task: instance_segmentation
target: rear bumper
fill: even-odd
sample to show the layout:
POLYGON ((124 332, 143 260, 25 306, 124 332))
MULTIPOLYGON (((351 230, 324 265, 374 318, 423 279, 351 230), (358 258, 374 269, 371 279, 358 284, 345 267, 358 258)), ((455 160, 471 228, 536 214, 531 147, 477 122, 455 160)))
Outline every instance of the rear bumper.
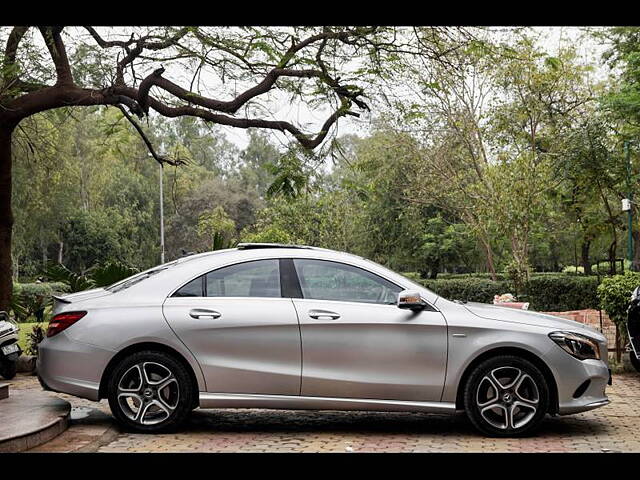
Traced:
POLYGON ((102 373, 108 362, 115 352, 72 340, 63 332, 54 337, 45 339, 40 343, 37 364, 38 379, 44 389, 72 395, 95 401, 99 401, 99 387, 102 373))

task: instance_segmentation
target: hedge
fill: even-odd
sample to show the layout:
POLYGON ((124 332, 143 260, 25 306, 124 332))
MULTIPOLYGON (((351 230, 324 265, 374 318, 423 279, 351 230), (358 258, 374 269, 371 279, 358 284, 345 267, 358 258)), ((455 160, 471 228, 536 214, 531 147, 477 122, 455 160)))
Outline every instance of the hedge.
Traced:
POLYGON ((528 282, 523 300, 530 302, 530 308, 537 311, 562 311, 599 308, 599 300, 597 292, 598 278, 594 276, 564 275, 560 274, 554 275, 548 275, 532 276, 528 282))
POLYGON ((597 277, 561 274, 535 274, 531 276, 524 292, 516 292, 511 282, 507 280, 493 281, 489 279, 469 277, 457 278, 446 278, 433 280, 427 279, 420 280, 421 284, 440 295, 451 300, 457 299, 467 301, 486 303, 492 303, 494 296, 506 293, 518 294, 518 300, 529 302, 531 310, 542 311, 563 311, 593 308, 599 308, 599 301, 597 293, 598 281, 597 277))
POLYGON ((491 303, 495 295, 499 295, 511 291, 508 282, 504 281, 493 281, 488 279, 468 277, 466 278, 449 278, 432 280, 430 279, 424 279, 420 281, 425 287, 450 300, 459 300, 486 303, 491 303))

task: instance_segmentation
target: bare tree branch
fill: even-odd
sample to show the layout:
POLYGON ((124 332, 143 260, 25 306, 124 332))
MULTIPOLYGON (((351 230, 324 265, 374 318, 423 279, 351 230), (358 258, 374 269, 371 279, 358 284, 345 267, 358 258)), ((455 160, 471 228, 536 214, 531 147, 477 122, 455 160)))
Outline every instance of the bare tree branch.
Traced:
POLYGON ((62 40, 61 35, 62 27, 39 27, 41 33, 44 39, 56 69, 57 79, 57 85, 73 85, 73 78, 67 55, 66 49, 62 40))
POLYGON ((151 142, 141 127, 131 115, 127 112, 125 108, 120 105, 116 105, 124 116, 134 128, 142 139, 150 153, 153 158, 161 165, 168 164, 176 166, 187 163, 179 159, 172 160, 158 154, 155 150, 151 142))

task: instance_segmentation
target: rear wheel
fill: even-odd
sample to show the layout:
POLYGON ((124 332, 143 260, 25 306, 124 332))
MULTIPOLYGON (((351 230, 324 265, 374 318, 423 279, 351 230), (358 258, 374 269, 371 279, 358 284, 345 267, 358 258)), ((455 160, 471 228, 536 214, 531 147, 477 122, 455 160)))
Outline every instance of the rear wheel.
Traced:
POLYGON ((549 388, 543 375, 535 365, 519 356, 504 355, 488 359, 474 368, 465 386, 464 399, 466 413, 475 427, 487 435, 499 437, 521 436, 532 433, 539 425, 549 408, 549 388))
POLYGON ((116 419, 127 428, 135 431, 152 433, 172 430, 179 426, 189 413, 194 403, 192 381, 184 365, 168 353, 153 351, 144 351, 135 353, 119 362, 112 372, 108 386, 108 399, 111 410, 116 419))

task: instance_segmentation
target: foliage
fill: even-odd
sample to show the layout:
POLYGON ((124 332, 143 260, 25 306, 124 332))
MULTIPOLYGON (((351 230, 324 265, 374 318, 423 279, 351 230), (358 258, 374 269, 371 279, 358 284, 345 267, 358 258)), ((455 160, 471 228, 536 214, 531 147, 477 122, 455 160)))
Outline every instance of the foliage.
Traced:
POLYGON ((204 213, 198 218, 197 231, 198 235, 207 238, 210 250, 218 250, 231 247, 233 240, 232 236, 235 231, 235 222, 229 218, 227 214, 221 206, 217 206, 212 210, 204 213))
POLYGON ((86 290, 94 287, 94 283, 93 280, 84 275, 76 273, 61 264, 50 263, 47 267, 46 274, 51 281, 63 283, 68 286, 70 292, 76 292, 86 290))
POLYGON ((254 243, 275 243, 290 244, 295 243, 288 232, 276 226, 269 225, 262 230, 252 233, 247 232, 243 234, 242 239, 243 242, 254 243))
MULTIPOLYGON (((518 301, 526 301, 530 303, 530 309, 538 311, 566 311, 599 307, 597 292, 597 278, 571 275, 555 274, 548 275, 532 275, 526 285, 523 292, 517 295, 518 301)), ((445 298, 485 303, 491 303, 495 295, 500 295, 515 291, 513 283, 508 280, 493 281, 493 280, 467 276, 460 278, 445 278, 434 280, 421 280, 422 284, 445 298)))
POLYGON ((73 272, 65 266, 61 264, 50 263, 47 268, 46 273, 48 278, 63 285, 71 292, 77 292, 93 288, 104 287, 110 285, 135 274, 140 270, 118 261, 108 261, 104 263, 95 265, 87 271, 84 275, 73 272))
POLYGON ((110 261, 103 264, 97 265, 90 269, 89 273, 95 287, 103 287, 111 285, 121 280, 131 276, 139 272, 139 269, 130 266, 118 261, 110 261))
POLYGON ((518 298, 530 302, 530 309, 541 311, 564 311, 584 309, 599 309, 599 302, 597 293, 598 279, 594 276, 587 276, 555 274, 547 275, 532 275, 525 286, 525 295, 518 298))
POLYGON ((46 327, 39 323, 32 326, 30 333, 27 334, 27 341, 26 350, 29 355, 38 355, 38 349, 39 345, 45 337, 46 333, 46 327))
POLYGON ((448 279, 426 280, 422 281, 423 285, 441 296, 450 300, 459 300, 472 302, 491 303, 495 295, 500 295, 510 290, 510 284, 505 281, 494 281, 489 279, 473 278, 465 278, 461 279, 449 278, 448 279))
POLYGON ((613 322, 615 322, 621 334, 627 331, 624 327, 626 320, 627 308, 630 301, 633 290, 640 285, 640 273, 634 272, 625 272, 625 274, 604 278, 599 286, 597 291, 601 306, 607 313, 613 322))
MULTIPOLYGON (((626 255, 626 218, 618 206, 631 188, 637 198, 640 162, 636 146, 632 145, 630 180, 627 184, 623 140, 639 137, 638 114, 640 29, 626 27, 603 30, 612 47, 605 60, 620 74, 607 80, 592 73, 596 63, 585 60, 569 42, 560 42, 553 53, 527 29, 514 30, 505 42, 487 34, 487 40, 453 50, 446 62, 408 62, 387 53, 373 62, 351 58, 345 83, 368 89, 373 112, 367 133, 332 138, 313 154, 283 140, 281 133, 248 129, 248 144, 241 149, 223 128, 186 116, 170 120, 150 114, 145 130, 154 145, 172 158, 182 158, 188 165, 163 167, 166 258, 173 259, 185 251, 202 251, 232 246, 235 241, 301 243, 351 252, 427 280, 454 297, 490 301, 494 293, 514 292, 532 303, 532 308, 558 310, 594 304, 592 273, 609 274, 612 261, 626 255), (582 274, 539 279, 538 270, 582 274)), ((44 273, 52 260, 67 266, 56 274, 74 291, 110 283, 112 279, 159 263, 159 168, 120 110, 108 106, 46 111, 23 120, 14 135, 13 200, 15 218, 12 257, 15 281, 31 281, 44 273)), ((269 63, 279 56, 285 32, 251 28, 204 32, 215 52, 218 45, 248 48, 247 56, 269 63)), ((72 62, 79 82, 109 82, 106 52, 94 47, 74 51, 72 62)), ((316 97, 318 107, 331 92, 320 82, 279 78, 278 84, 294 101, 316 97)), ((235 79, 242 64, 232 63, 220 92, 231 95, 236 87, 255 78, 249 70, 235 79)), ((38 305, 25 306, 17 292, 12 307, 18 317, 25 319, 38 305)), ((315 55, 299 58, 308 69, 316 60, 315 55)), ((637 232, 638 202, 634 202, 634 236, 637 232)), ((428 29, 415 29, 415 34, 430 39, 428 29)), ((152 31, 161 36, 175 30, 160 28, 152 31)), ((252 102, 245 114, 261 110, 252 102)), ((443 50, 453 45, 441 37, 443 50)))
POLYGON ((51 295, 65 293, 69 290, 67 284, 60 282, 40 282, 38 283, 15 283, 13 295, 12 299, 13 303, 12 307, 13 313, 17 321, 24 322, 31 317, 42 311, 51 304, 51 295))
POLYGON ((28 337, 34 326, 35 326, 39 323, 33 322, 29 323, 20 323, 20 329, 18 334, 19 338, 18 339, 18 343, 23 351, 27 351, 28 347, 28 337))

